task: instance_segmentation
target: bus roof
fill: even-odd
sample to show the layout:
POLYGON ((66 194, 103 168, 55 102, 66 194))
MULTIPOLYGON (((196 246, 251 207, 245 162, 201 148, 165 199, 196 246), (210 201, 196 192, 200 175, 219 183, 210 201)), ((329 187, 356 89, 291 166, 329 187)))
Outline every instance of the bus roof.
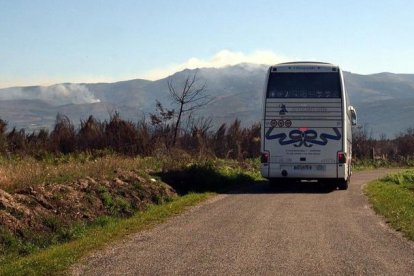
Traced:
POLYGON ((289 72, 296 71, 337 71, 339 70, 339 66, 330 63, 322 62, 298 61, 300 62, 290 62, 282 63, 271 66, 271 70, 272 72, 279 71, 291 71, 289 72))

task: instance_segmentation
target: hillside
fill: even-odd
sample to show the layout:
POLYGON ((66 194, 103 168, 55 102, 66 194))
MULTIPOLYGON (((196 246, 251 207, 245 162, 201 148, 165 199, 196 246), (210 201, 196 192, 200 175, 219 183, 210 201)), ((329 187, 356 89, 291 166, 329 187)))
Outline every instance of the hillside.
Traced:
MULTIPOLYGON (((0 89, 0 118, 9 122, 9 126, 32 130, 52 126, 58 112, 66 114, 76 123, 92 114, 102 120, 107 119, 113 112, 117 111, 125 118, 136 121, 154 110, 156 100, 160 100, 165 105, 169 105, 171 101, 168 97, 167 79, 162 79, 155 81, 137 79, 126 81, 111 83, 79 84, 64 83, 45 87, 34 86, 30 87, 16 87, 0 89)), ((413 126, 410 119, 414 117, 414 74, 402 74, 382 73, 370 75, 362 75, 345 72, 345 80, 352 104, 356 107, 359 115, 359 123, 375 135, 385 134, 390 138, 409 127, 413 126)), ((201 83, 205 82, 207 86, 207 91, 213 101, 200 112, 200 116, 211 116, 215 125, 232 121, 236 118, 240 118, 245 126, 260 120, 261 98, 265 74, 267 66, 250 64, 240 64, 223 68, 206 68, 198 69, 198 78, 201 83)), ((178 86, 188 76, 194 74, 196 70, 185 70, 170 76, 178 86)))

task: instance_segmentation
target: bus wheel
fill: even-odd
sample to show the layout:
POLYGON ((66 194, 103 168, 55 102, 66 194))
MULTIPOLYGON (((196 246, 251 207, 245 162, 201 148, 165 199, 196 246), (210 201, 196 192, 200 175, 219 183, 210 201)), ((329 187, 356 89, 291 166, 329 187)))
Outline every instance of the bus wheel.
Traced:
POLYGON ((338 184, 339 191, 340 190, 346 190, 348 189, 349 181, 349 177, 348 180, 340 180, 338 184))

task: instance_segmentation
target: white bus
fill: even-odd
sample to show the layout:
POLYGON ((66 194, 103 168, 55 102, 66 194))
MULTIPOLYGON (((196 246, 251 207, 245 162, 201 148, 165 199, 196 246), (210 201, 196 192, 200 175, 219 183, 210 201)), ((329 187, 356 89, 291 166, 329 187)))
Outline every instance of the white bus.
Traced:
POLYGON ((287 182, 293 180, 332 180, 341 189, 348 189, 351 173, 352 145, 352 125, 356 125, 356 112, 349 102, 345 87, 341 69, 337 66, 328 63, 314 62, 293 62, 278 64, 269 68, 267 75, 264 93, 261 138, 261 173, 263 177, 275 182, 287 182))

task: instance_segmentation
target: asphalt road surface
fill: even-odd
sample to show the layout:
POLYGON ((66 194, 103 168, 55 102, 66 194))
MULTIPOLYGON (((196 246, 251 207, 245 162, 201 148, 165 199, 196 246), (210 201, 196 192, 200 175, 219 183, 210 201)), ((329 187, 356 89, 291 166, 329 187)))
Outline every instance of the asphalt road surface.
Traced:
POLYGON ((73 268, 72 273, 76 275, 319 275, 414 275, 414 243, 406 240, 401 234, 389 228, 381 217, 377 216, 371 209, 361 189, 362 185, 371 180, 383 176, 387 171, 376 171, 354 173, 350 187, 347 191, 334 190, 316 183, 301 183, 293 185, 272 186, 266 182, 253 183, 238 193, 219 195, 151 230, 132 235, 125 239, 85 258, 82 263, 73 268))

